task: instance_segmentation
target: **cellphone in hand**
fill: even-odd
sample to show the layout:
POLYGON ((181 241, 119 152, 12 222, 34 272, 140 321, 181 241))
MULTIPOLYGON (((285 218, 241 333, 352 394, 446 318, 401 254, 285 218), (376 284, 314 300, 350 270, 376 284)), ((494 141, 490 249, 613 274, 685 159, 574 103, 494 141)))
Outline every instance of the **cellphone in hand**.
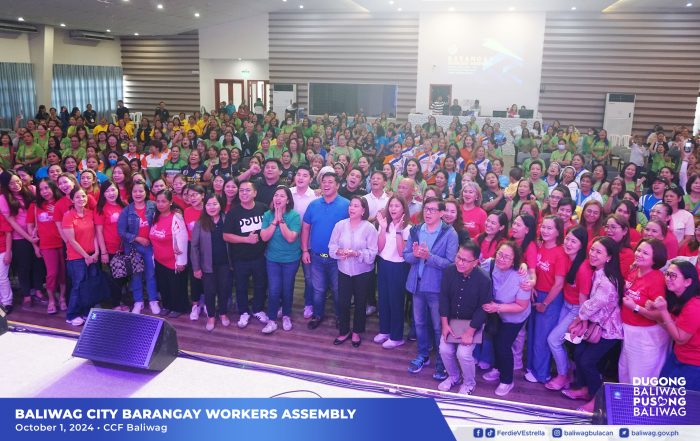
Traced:
POLYGON ((693 143, 690 141, 686 141, 684 146, 684 150, 687 154, 688 153, 692 152, 693 148, 693 143))

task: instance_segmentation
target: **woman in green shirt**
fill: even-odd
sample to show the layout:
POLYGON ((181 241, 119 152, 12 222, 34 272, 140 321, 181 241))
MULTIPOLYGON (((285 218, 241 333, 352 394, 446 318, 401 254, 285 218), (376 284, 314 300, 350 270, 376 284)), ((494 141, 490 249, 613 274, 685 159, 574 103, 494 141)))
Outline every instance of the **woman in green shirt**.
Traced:
POLYGON ((0 166, 5 170, 9 170, 12 166, 12 140, 9 134, 5 133, 0 136, 0 166))
POLYGON ((42 149, 45 154, 48 149, 48 140, 50 136, 48 135, 46 126, 42 124, 38 124, 35 136, 35 141, 42 149))
POLYGON ((553 146, 551 143, 552 139, 555 137, 554 128, 551 126, 549 126, 546 131, 542 136, 541 149, 546 152, 552 150, 553 146))
POLYGON ((596 138, 591 146, 591 151, 594 163, 604 163, 610 155, 610 150, 609 143, 607 139, 607 134, 606 130, 602 129, 598 132, 598 137, 596 138))
POLYGON ((288 150, 291 156, 291 164, 295 167, 297 167, 305 162, 305 155, 299 151, 298 143, 298 139, 295 138, 288 141, 288 146, 287 150, 288 150))
POLYGON ((567 150, 567 145, 566 140, 560 139, 557 145, 557 149, 551 154, 550 158, 550 162, 557 162, 563 167, 571 164, 572 154, 571 152, 567 150))
POLYGON ((175 144, 170 151, 170 157, 168 161, 166 161, 161 170, 161 176, 164 177, 168 185, 172 185, 172 181, 175 176, 180 173, 180 170, 188 164, 182 157, 181 152, 181 148, 175 144))
POLYGON ((516 140, 515 143, 517 150, 520 154, 525 154, 529 153, 532 148, 536 146, 535 139, 531 136, 530 132, 526 127, 522 131, 521 137, 516 140))
POLYGON ((587 135, 583 135, 581 146, 583 155, 584 154, 590 154, 592 145, 595 140, 596 137, 595 132, 593 128, 589 128, 587 135))
POLYGON ((34 174, 41 165, 44 154, 43 149, 34 141, 34 137, 32 133, 27 130, 23 135, 22 141, 19 146, 15 159, 15 163, 18 164, 24 165, 31 174, 34 174))

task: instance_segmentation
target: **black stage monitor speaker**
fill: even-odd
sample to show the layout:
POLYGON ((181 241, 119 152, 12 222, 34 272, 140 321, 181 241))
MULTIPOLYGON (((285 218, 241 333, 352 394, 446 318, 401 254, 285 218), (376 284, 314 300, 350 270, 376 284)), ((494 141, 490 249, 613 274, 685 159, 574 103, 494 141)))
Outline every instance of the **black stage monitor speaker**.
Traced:
POLYGON ((595 397, 595 406, 593 417, 593 424, 623 425, 695 425, 700 424, 700 392, 687 390, 673 378, 670 383, 661 379, 658 386, 652 386, 648 383, 637 385, 628 384, 606 383, 599 390, 595 397))
POLYGON ((519 110, 519 117, 525 119, 532 119, 534 115, 534 110, 532 109, 523 109, 519 110))
POLYGON ((0 307, 0 336, 8 331, 7 313, 5 309, 1 306, 0 307))
POLYGON ((89 314, 86 322, 73 352, 73 356, 87 359, 98 362, 128 367, 158 371, 165 369, 178 355, 178 347, 176 331, 168 322, 160 318, 126 312, 112 310, 92 309, 89 314))

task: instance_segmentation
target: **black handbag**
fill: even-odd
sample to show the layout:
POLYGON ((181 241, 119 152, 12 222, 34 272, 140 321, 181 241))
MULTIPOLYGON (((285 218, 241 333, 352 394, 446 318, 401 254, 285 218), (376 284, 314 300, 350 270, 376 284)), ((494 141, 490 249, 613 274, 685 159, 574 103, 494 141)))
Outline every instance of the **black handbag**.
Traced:
POLYGON ((89 309, 110 298, 110 291, 108 283, 104 274, 100 267, 100 265, 95 263, 88 266, 87 271, 87 277, 79 284, 79 304, 81 308, 89 309))
POLYGON ((119 279, 128 277, 136 273, 144 272, 145 264, 143 257, 132 247, 129 253, 118 252, 112 259, 110 262, 110 268, 113 278, 119 279))

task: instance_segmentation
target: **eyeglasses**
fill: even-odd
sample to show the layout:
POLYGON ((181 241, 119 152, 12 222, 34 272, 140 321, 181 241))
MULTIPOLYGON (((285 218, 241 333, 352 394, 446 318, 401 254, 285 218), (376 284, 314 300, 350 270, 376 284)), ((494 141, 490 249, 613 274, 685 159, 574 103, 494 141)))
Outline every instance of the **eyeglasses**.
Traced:
POLYGON ((504 261, 508 261, 513 259, 515 257, 510 255, 499 251, 499 252, 496 253, 496 258, 504 261))
POLYGON ((456 256, 455 259, 457 261, 466 263, 470 264, 474 262, 478 261, 478 259, 468 260, 458 256, 456 256))
POLYGON ((439 211, 439 208, 428 207, 424 207, 424 211, 427 213, 431 213, 431 214, 435 213, 439 211))
POLYGON ((603 227, 607 230, 618 230, 622 228, 617 225, 612 224, 610 225, 606 225, 603 227))
POLYGON ((676 273, 672 271, 666 271, 664 274, 666 278, 670 279, 671 281, 675 281, 678 277, 678 273, 676 273))

